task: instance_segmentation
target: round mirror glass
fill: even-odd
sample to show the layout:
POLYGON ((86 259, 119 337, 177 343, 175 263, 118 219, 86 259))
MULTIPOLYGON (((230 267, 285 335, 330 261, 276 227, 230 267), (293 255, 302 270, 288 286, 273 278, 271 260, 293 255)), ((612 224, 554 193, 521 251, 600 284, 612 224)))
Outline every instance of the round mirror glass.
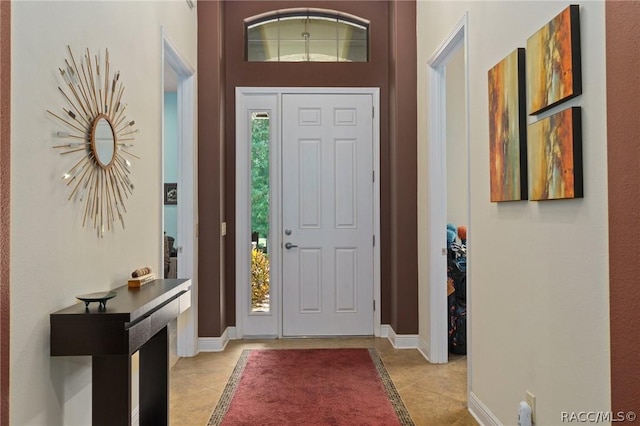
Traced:
POLYGON ((106 115, 102 114, 95 119, 92 132, 91 145, 94 155, 99 165, 104 168, 108 168, 113 162, 115 154, 115 135, 111 124, 106 115))

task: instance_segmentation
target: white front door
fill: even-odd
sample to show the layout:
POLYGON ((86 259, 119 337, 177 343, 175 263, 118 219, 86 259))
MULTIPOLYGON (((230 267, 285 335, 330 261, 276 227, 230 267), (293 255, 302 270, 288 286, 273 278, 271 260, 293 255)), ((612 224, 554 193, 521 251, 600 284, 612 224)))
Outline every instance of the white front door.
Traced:
POLYGON ((370 94, 282 94, 282 233, 283 251, 282 264, 283 336, 374 335, 374 264, 373 237, 374 233, 373 130, 373 100, 370 94))

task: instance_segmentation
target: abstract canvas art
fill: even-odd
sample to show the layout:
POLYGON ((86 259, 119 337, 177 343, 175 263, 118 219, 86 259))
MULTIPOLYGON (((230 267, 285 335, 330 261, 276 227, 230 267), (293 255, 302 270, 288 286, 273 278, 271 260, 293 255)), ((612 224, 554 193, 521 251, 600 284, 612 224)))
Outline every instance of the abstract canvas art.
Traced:
POLYGON ((488 71, 489 119, 490 169, 490 198, 492 202, 527 200, 526 126, 525 83, 525 53, 523 48, 518 48, 488 71))
POLYGON ((581 107, 573 107, 536 122, 528 126, 528 147, 529 195, 531 200, 545 200, 575 198, 583 197, 583 183, 581 121, 581 107))
POLYGON ((527 40, 527 53, 526 57, 527 67, 529 114, 535 115, 582 93, 579 5, 571 5, 553 19, 527 40))

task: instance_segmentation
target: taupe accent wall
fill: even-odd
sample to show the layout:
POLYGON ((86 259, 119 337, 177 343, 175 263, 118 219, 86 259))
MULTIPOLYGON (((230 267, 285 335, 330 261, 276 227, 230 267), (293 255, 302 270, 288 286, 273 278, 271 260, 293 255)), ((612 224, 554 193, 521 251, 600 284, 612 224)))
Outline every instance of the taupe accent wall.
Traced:
POLYGON ((387 265, 391 270, 391 317, 389 322, 397 334, 418 334, 418 298, 417 196, 417 66, 416 2, 397 0, 389 2, 390 41, 389 56, 390 159, 390 218, 389 222, 391 247, 391 256, 387 265))
POLYGON ((222 144, 224 171, 224 199, 219 202, 213 189, 206 188, 218 180, 212 167, 206 167, 215 156, 207 150, 216 143, 216 129, 201 120, 217 120, 211 105, 206 111, 200 110, 199 199, 200 234, 199 273, 200 336, 218 337, 228 327, 235 324, 235 88, 241 86, 268 87, 380 87, 381 155, 381 233, 379 240, 381 251, 381 316, 383 324, 391 324, 395 332, 401 334, 416 334, 418 325, 417 296, 416 141, 415 1, 293 1, 223 1, 221 7, 199 6, 199 27, 208 26, 199 30, 199 93, 200 105, 223 101, 224 105, 224 136, 222 144), (336 10, 355 15, 370 21, 370 61, 366 63, 259 63, 244 61, 244 19, 267 12, 297 7, 305 7, 336 10), (214 248, 220 239, 212 227, 219 227, 219 223, 204 223, 212 220, 216 202, 224 209, 221 220, 227 222, 227 235, 224 239, 224 283, 217 281, 212 263, 221 256, 214 248), (219 77, 213 70, 220 61, 224 63, 224 97, 218 97, 212 88, 219 77), (211 28, 221 15, 223 23, 222 35, 211 28), (390 70, 396 79, 394 97, 390 99, 390 70), (391 9, 399 11, 394 15, 403 20, 401 25, 392 25, 391 9), (221 60, 217 59, 218 46, 224 46, 221 60), (395 133, 390 130, 391 119, 397 124, 395 133), (399 34, 391 36, 392 26, 399 34), (390 113, 392 103, 396 108, 390 113))
POLYGON ((223 42, 223 1, 204 1, 198 3, 198 167, 198 204, 199 214, 198 237, 198 331, 200 336, 220 336, 224 330, 225 305, 223 279, 224 272, 221 229, 220 223, 223 221, 224 167, 222 160, 222 147, 224 123, 224 58, 222 50, 223 42))
POLYGON ((7 1, 0 1, 0 254, 0 394, 0 426, 5 426, 9 424, 9 371, 10 341, 9 336, 10 314, 10 192, 10 127, 11 81, 10 77, 11 67, 11 3, 7 1))
POLYGON ((640 55, 638 48, 640 44, 640 1, 607 1, 606 5, 607 87, 607 122, 609 214, 609 255, 611 348, 612 412, 638 410, 640 398, 640 288, 637 283, 640 276, 640 258, 638 247, 638 230, 640 226, 640 55))
MULTIPOLYGON (((233 1, 225 4, 225 49, 227 73, 226 89, 229 94, 233 94, 237 86, 306 87, 347 87, 365 86, 380 87, 381 111, 381 163, 382 185, 381 204, 385 207, 381 213, 381 223, 389 223, 389 207, 388 179, 383 178, 389 174, 388 163, 389 150, 388 129, 388 81, 387 76, 388 50, 387 3, 348 1, 341 2, 313 1, 308 2, 300 1, 269 2, 259 1, 233 1), (244 19, 270 11, 297 7, 309 7, 337 10, 353 14, 371 22, 370 61, 366 63, 278 63, 248 62, 244 60, 244 19)), ((233 189, 235 185, 235 97, 231 95, 226 98, 226 153, 225 157, 227 186, 226 199, 226 217, 228 225, 228 237, 226 241, 227 301, 227 325, 235 325, 235 193, 233 189)), ((385 231, 381 237, 382 258, 388 258, 388 228, 382 227, 385 231)), ((389 292, 389 270, 382 264, 382 292, 389 292)), ((388 304, 383 303, 383 314, 388 314, 388 304)))

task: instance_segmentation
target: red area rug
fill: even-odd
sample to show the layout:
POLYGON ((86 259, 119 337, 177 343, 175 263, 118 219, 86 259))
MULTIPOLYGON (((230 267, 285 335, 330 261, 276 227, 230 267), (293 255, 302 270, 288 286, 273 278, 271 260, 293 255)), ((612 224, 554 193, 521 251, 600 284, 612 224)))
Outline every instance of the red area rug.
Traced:
POLYGON ((375 349, 308 349, 302 350, 245 350, 238 363, 208 424, 225 426, 240 425, 305 425, 356 425, 385 426, 414 424, 409 415, 375 349))

